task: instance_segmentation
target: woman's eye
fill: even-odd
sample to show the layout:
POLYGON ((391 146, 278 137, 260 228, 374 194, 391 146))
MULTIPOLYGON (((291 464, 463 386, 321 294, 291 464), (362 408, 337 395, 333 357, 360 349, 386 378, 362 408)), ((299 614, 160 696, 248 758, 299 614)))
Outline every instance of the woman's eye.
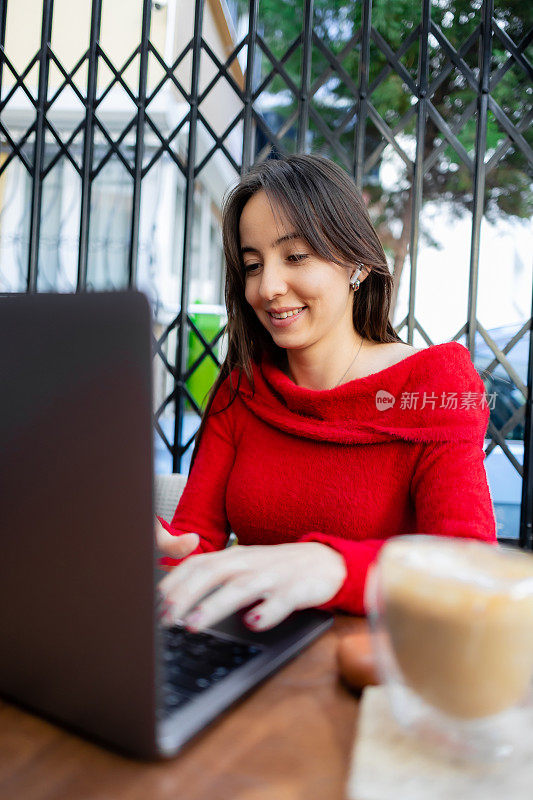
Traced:
POLYGON ((261 265, 257 263, 253 264, 245 264, 244 266, 244 270, 246 274, 256 271, 261 267, 261 265))
POLYGON ((288 260, 293 262, 293 263, 301 261, 307 258, 309 254, 293 254, 289 256, 288 255, 288 260))

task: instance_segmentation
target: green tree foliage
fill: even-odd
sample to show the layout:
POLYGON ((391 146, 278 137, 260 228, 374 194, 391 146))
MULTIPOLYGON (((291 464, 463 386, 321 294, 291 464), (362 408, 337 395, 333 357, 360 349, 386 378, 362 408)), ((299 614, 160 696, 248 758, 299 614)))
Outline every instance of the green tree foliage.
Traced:
MULTIPOLYGON (((429 98, 444 125, 455 132, 459 145, 449 144, 434 118, 427 118, 424 142, 425 175, 422 201, 445 201, 459 216, 473 209, 473 172, 477 124, 475 83, 479 76, 479 38, 475 36, 481 21, 481 0, 436 0, 432 5, 432 19, 447 42, 460 53, 466 68, 459 69, 436 36, 429 36, 429 98), (463 72, 469 71, 474 87, 463 72)), ((334 159, 349 170, 353 170, 356 115, 355 95, 358 83, 360 53, 361 3, 350 0, 315 0, 311 80, 312 97, 309 124, 309 148, 334 159), (331 53, 340 63, 341 70, 332 66, 327 57, 331 53)), ((396 293, 408 249, 411 224, 412 190, 412 167, 389 147, 371 114, 365 127, 365 158, 370 163, 364 178, 364 190, 373 219, 393 263, 396 293), (382 180, 386 161, 395 180, 382 180)), ((265 87, 271 98, 269 122, 274 124, 284 150, 295 151, 298 104, 294 89, 300 87, 302 47, 298 46, 286 55, 303 30, 303 0, 260 0, 259 31, 276 59, 283 59, 284 75, 277 74, 265 87)), ((500 121, 489 111, 487 123, 484 211, 490 221, 503 216, 529 219, 533 211, 532 169, 521 149, 509 139, 500 121)), ((370 48, 369 100, 411 162, 415 153, 416 99, 406 79, 388 64, 387 56, 373 39, 370 48)), ((531 148, 533 144, 531 117, 533 109, 533 87, 525 71, 513 59, 498 35, 493 35, 490 95, 531 148)), ((422 3, 418 0, 374 0, 371 25, 394 54, 399 53, 402 66, 416 85, 419 66, 419 26, 422 3)), ((533 5, 520 0, 498 0, 493 17, 502 31, 517 46, 526 38, 533 24, 533 5)), ((261 57, 261 81, 273 67, 265 53, 261 57)), ((533 60, 533 43, 524 50, 530 64, 533 60)), ((240 0, 242 13, 247 12, 248 0, 240 0)), ((421 233, 431 242, 428 230, 421 233)))

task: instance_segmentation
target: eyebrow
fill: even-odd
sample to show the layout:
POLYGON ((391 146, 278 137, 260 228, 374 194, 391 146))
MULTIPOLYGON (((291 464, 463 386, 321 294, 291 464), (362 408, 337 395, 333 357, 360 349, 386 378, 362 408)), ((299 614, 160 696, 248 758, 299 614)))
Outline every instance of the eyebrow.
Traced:
MULTIPOLYGON (((283 235, 272 243, 271 247, 276 247, 286 241, 296 239, 300 239, 301 237, 298 233, 294 232, 283 235)), ((241 253, 243 254, 249 252, 259 252, 256 247, 246 246, 241 248, 241 253)))

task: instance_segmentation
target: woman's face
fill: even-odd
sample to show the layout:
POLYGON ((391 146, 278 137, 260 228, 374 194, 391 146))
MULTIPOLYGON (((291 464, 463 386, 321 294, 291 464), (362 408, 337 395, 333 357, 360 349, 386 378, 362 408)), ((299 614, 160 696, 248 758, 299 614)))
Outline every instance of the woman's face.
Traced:
POLYGON ((245 205, 241 215, 239 228, 242 254, 245 271, 245 296, 261 323, 271 335, 276 345, 288 349, 304 349, 320 342, 335 341, 338 336, 345 336, 347 330, 353 330, 352 313, 353 294, 349 284, 351 271, 333 262, 325 261, 313 252, 305 239, 299 238, 279 213, 274 214, 266 193, 259 190, 245 205))

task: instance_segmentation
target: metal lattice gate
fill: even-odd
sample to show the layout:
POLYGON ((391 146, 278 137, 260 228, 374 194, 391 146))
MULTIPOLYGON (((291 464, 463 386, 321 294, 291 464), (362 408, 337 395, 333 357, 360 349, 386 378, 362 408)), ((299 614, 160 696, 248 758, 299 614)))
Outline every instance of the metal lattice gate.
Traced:
MULTIPOLYGON (((85 42, 67 65, 53 41, 67 6, 57 0, 0 0, 0 204, 0 239, 14 208, 8 178, 17 167, 27 177, 19 231, 10 236, 10 253, 18 246, 14 279, 0 273, 3 291, 39 291, 44 270, 44 244, 50 227, 48 195, 58 169, 69 170, 76 186, 74 206, 78 222, 70 242, 76 271, 60 290, 83 291, 99 287, 91 272, 99 256, 93 229, 106 223, 95 194, 112 163, 123 184, 124 270, 115 287, 138 285, 143 252, 143 198, 159 164, 169 164, 181 181, 175 311, 154 340, 154 357, 173 381, 155 411, 154 426, 171 454, 175 472, 194 441, 184 430, 185 407, 201 414, 199 403, 189 389, 189 379, 206 359, 218 364, 223 329, 208 338, 189 308, 195 238, 196 188, 215 160, 223 160, 234 179, 256 161, 278 154, 316 150, 335 159, 351 172, 366 195, 378 228, 390 236, 397 287, 404 263, 409 263, 409 288, 404 315, 395 329, 412 344, 415 337, 433 344, 415 305, 424 204, 442 196, 462 207, 471 222, 465 322, 447 338, 464 339, 474 359, 479 341, 486 343, 492 356, 483 373, 488 381, 500 364, 521 399, 501 425, 491 413, 487 454, 499 446, 522 481, 520 545, 533 547, 532 372, 531 315, 505 343, 496 342, 480 321, 477 311, 482 220, 493 208, 521 218, 531 206, 532 30, 525 6, 516 1, 495 9, 493 0, 475 3, 450 0, 399 3, 399 12, 384 2, 300 0, 234 0, 227 5, 220 0, 138 0, 138 40, 117 62, 102 34, 103 15, 124 10, 125 28, 133 5, 113 0, 78 0, 70 3, 73 40, 83 27, 85 42), (21 8, 40 20, 40 38, 24 62, 9 41, 21 8), (380 183, 380 168, 391 153, 401 167, 399 186, 385 192, 380 183), (529 335, 528 385, 512 364, 512 349, 529 335), (123 124, 105 104, 119 92, 131 108, 123 124), (510 447, 508 435, 521 425, 524 439, 523 464, 510 447), (67 94, 79 108, 78 118, 62 123, 67 94), (161 429, 161 416, 174 406, 173 437, 161 429), (201 345, 200 353, 191 360, 187 342, 192 334, 201 345), (166 39, 161 35, 160 13, 166 14, 166 39), (169 107, 161 110, 162 99, 172 97, 169 107)), ((115 23, 116 38, 120 40, 121 26, 115 23)))

